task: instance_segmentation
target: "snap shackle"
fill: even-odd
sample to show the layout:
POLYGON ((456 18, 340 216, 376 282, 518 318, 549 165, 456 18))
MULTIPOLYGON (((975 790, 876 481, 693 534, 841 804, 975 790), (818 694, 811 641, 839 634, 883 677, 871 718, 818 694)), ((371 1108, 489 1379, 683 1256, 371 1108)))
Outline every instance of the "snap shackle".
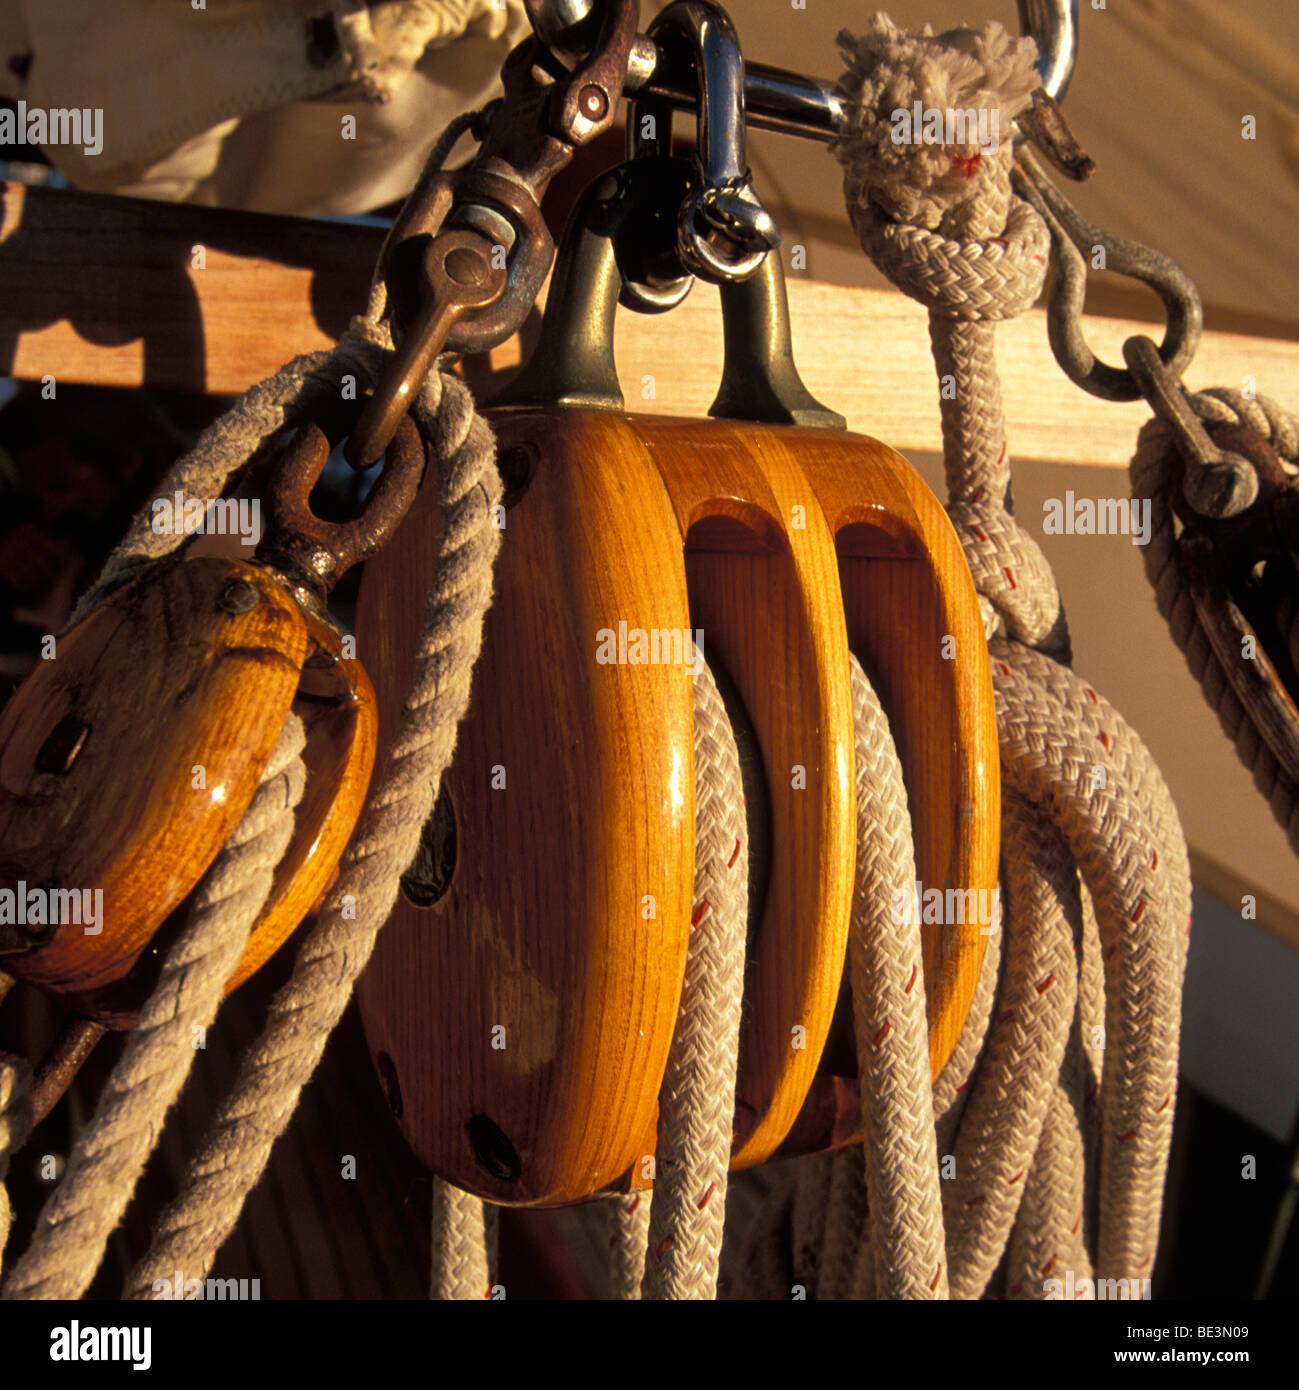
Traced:
POLYGON ((686 268, 705 280, 718 283, 747 277, 758 268, 768 251, 780 245, 780 231, 754 192, 747 163, 743 56, 736 30, 724 9, 710 0, 678 0, 655 17, 648 30, 648 36, 667 48, 689 45, 688 59, 696 78, 698 100, 696 177, 680 208, 678 223, 679 250, 686 268))
MULTIPOLYGON (((579 200, 562 241, 536 351, 517 377, 491 402, 493 406, 560 405, 622 412, 625 405, 613 352, 614 319, 625 281, 625 265, 671 264, 671 213, 689 189, 693 171, 687 161, 657 156, 625 163, 598 180, 579 200)), ((722 383, 709 413, 712 417, 843 430, 844 418, 815 400, 794 365, 783 271, 778 257, 768 256, 756 273, 744 281, 721 284, 725 353, 722 383)))
MULTIPOLYGON (((696 90, 697 152, 691 162, 693 177, 678 206, 675 228, 676 275, 664 281, 624 265, 623 304, 644 312, 657 312, 681 302, 696 277, 721 285, 743 281, 755 273, 770 250, 780 246, 781 232, 755 193, 747 163, 743 56, 734 26, 725 11, 711 0, 678 0, 654 19, 647 38, 672 59, 675 68, 691 75, 696 90)), ((672 109, 662 99, 644 98, 632 105, 627 120, 628 154, 632 159, 671 154, 672 109)))

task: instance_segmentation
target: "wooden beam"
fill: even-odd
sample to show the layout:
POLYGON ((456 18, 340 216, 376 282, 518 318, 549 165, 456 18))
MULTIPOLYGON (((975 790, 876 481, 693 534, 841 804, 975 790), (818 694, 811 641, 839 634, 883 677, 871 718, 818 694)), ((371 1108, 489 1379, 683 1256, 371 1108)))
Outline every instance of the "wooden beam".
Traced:
POLYGON ((240 392, 299 353, 330 346, 365 301, 371 267, 383 238, 382 228, 52 190, 5 182, 0 189, 0 371, 29 380, 52 374, 59 380, 225 394, 240 392))
MULTIPOLYGON (((0 371, 16 377, 234 394, 273 372, 294 355, 330 345, 364 303, 370 271, 383 236, 382 228, 42 189, 0 184, 0 371)), ((827 285, 791 277, 789 289, 797 361, 813 393, 847 416, 851 428, 880 438, 904 452, 936 452, 941 446, 925 311, 896 292, 827 285)), ((1043 312, 1036 310, 1002 327, 998 342, 1013 457, 1125 468, 1147 407, 1101 402, 1072 387, 1057 367, 1048 348, 1043 312)), ((699 286, 671 316, 620 315, 616 343, 628 407, 673 415, 703 415, 711 403, 721 368, 720 314, 716 292, 699 286)), ((1251 376, 1257 391, 1299 410, 1299 342, 1273 336, 1207 332, 1188 378, 1192 386, 1240 386, 1251 376)), ((1094 351, 1117 363, 1124 337, 1151 329, 1141 319, 1097 318, 1087 326, 1094 351)), ((487 389, 520 363, 524 347, 516 336, 470 372, 475 384, 487 389)))

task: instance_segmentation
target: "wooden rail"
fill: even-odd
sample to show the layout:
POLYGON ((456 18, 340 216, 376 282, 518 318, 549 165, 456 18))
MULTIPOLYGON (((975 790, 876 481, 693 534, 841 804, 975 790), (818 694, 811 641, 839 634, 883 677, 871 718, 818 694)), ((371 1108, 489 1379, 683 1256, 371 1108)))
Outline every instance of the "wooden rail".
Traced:
MULTIPOLYGON (((291 356, 332 344, 364 302, 369 274, 384 233, 375 227, 31 188, 0 184, 0 371, 16 377, 233 394, 274 372, 291 356)), ((789 288, 797 360, 811 390, 848 417, 850 427, 907 451, 934 452, 941 448, 925 311, 898 293, 814 283, 791 274, 789 288)), ((1049 353, 1042 310, 1003 326, 998 338, 1007 415, 1014 423, 1012 450, 1018 458, 1125 468, 1146 407, 1096 401, 1067 382, 1049 353)), ((711 402, 721 365, 720 313, 716 293, 698 286, 677 312, 662 316, 621 315, 616 340, 628 406, 677 416, 703 415, 711 402)), ((1282 337, 1209 331, 1190 374, 1190 384, 1239 386, 1251 374, 1257 390, 1299 409, 1299 343, 1282 337)), ((1130 303, 1130 317, 1098 318, 1088 326, 1094 351, 1118 363, 1123 338, 1151 328, 1140 298, 1125 300, 1109 291, 1106 305, 1130 303)), ((476 384, 486 387, 519 364, 524 348, 517 336, 472 369, 476 384)))

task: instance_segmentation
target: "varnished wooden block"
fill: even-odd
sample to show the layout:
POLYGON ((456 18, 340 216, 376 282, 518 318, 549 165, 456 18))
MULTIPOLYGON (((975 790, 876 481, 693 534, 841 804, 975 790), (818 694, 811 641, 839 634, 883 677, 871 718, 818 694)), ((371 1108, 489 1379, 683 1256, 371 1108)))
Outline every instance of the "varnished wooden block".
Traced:
MULTIPOLYGON (((801 460, 836 537, 849 643, 863 665, 888 714, 906 780, 915 842, 917 875, 924 890, 947 890, 975 890, 978 904, 989 903, 997 884, 1000 830, 999 754, 988 654, 975 588, 958 539, 937 498, 900 454, 870 440, 860 454, 848 447, 837 462, 809 451, 801 460)), ((922 929, 932 1071, 936 1077, 954 1048, 977 981, 991 922, 927 924, 922 929)))
POLYGON ((366 799, 377 746, 377 708, 373 687, 361 663, 343 656, 338 632, 318 617, 307 613, 306 618, 311 644, 292 707, 305 724, 306 744, 302 754, 307 774, 303 798, 296 809, 293 838, 275 873, 272 888, 227 989, 235 989, 264 964, 309 913, 335 877, 339 861, 366 799))
MULTIPOLYGON (((856 810, 848 647, 867 664, 891 713, 918 820, 918 871, 926 883, 991 888, 996 881, 996 746, 987 666, 972 583, 940 504, 899 455, 865 437, 730 421, 693 422, 592 410, 514 407, 491 412, 506 475, 516 485, 471 702, 422 867, 384 930, 358 992, 370 1046, 403 1130, 418 1155, 445 1179, 497 1201, 545 1206, 578 1200, 606 1186, 642 1186, 655 1145, 656 1100, 681 988, 694 871, 690 668, 681 660, 635 665, 629 634, 689 634, 733 688, 760 749, 771 842, 750 930, 736 1118, 735 1167, 761 1162, 779 1149, 809 1100, 840 1000, 855 860, 856 810), (614 635, 615 664, 601 662, 601 635, 614 635)), ((437 546, 436 480, 428 480, 412 515, 387 550, 367 564, 357 622, 362 655, 375 675, 383 729, 390 729, 406 686, 437 546)), ((936 1067, 963 1022, 985 938, 930 929, 926 940, 936 1067)))
POLYGON ((298 607, 269 572, 234 560, 199 559, 160 566, 105 600, 59 643, 55 656, 39 665, 0 715, 0 887, 45 886, 102 894, 102 916, 93 934, 73 923, 53 933, 49 940, 6 957, 6 969, 76 1008, 92 1010, 102 991, 125 978, 156 931, 194 887, 250 803, 295 691, 309 638, 298 607))
MULTIPOLYGON (((685 665, 605 663, 600 636, 628 628, 682 632, 691 625, 681 544, 668 492, 650 458, 609 415, 503 411, 493 416, 502 458, 518 449, 534 476, 510 512, 471 700, 444 788, 455 839, 454 864, 444 895, 427 907, 416 904, 437 890, 426 878, 400 896, 357 990, 369 1044, 404 1133, 421 1159, 451 1182, 500 1202, 540 1205, 577 1201, 620 1177, 639 1155, 653 1116, 682 986, 693 880, 694 798, 691 670, 685 665)), ((397 536, 365 569, 357 618, 358 652, 375 680, 385 746, 405 693, 437 548, 437 479, 431 475, 397 536)), ((428 846, 432 862, 447 854, 445 832, 428 846)))
POLYGON ((856 806, 852 767, 852 712, 846 639, 832 536, 799 468, 801 456, 829 433, 726 420, 705 422, 633 417, 627 421, 655 460, 673 498, 688 577, 692 623, 704 631, 707 657, 728 675, 738 691, 761 748, 770 807, 770 852, 762 911, 748 943, 733 1165, 743 1167, 764 1161, 780 1144, 805 1101, 830 1029, 842 975, 851 906, 856 806))
MULTIPOLYGON (((941 894, 944 921, 922 923, 921 934, 932 1075, 937 1077, 953 1050, 969 1009, 995 915, 999 860, 1000 794, 997 732, 987 649, 974 585, 953 528, 937 498, 901 455, 872 439, 842 435, 799 453, 802 467, 835 537, 848 640, 887 712, 907 787, 919 894, 941 894), (949 901, 965 920, 946 920, 949 901)), ((832 1037, 807 1104, 783 1151, 818 1151, 860 1138, 861 1128, 850 1002, 845 991, 832 1037)), ((891 930, 888 920, 876 924, 876 930, 891 930)))

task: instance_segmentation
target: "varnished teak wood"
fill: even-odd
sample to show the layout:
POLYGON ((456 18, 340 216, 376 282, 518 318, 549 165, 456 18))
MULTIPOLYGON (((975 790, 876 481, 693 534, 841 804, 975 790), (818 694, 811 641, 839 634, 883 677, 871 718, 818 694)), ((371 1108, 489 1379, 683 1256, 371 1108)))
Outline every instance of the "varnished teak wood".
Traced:
POLYGON ((109 597, 60 642, 53 657, 39 665, 0 716, 0 885, 102 891, 102 914, 92 935, 76 922, 62 924, 47 943, 6 957, 6 968, 82 1014, 110 1026, 128 1027, 155 980, 161 957, 187 916, 187 898, 250 803, 291 702, 305 722, 308 777, 291 840, 228 988, 241 984, 282 944, 323 892, 359 815, 372 769, 377 732, 373 690, 359 662, 343 657, 338 632, 320 617, 303 613, 270 571, 235 560, 208 556, 167 563, 109 597), (64 770, 50 770, 46 740, 66 720, 85 730, 64 770), (217 599, 235 580, 248 584, 258 600, 247 613, 229 613, 217 599))
POLYGON ((303 721, 307 740, 302 755, 307 774, 302 802, 295 808, 294 834, 288 849, 275 870, 272 888, 226 991, 236 988, 260 968, 312 910, 337 874, 337 866, 366 799, 377 746, 377 707, 373 687, 361 663, 342 655, 339 633, 331 624, 308 612, 306 619, 311 645, 292 707, 303 721))
MULTIPOLYGON (((959 541, 942 506, 902 456, 874 441, 845 440, 840 452, 806 450, 799 458, 836 538, 848 640, 884 705, 905 775, 915 846, 917 876, 923 890, 941 890, 946 914, 948 889, 976 892, 978 904, 989 903, 997 883, 1000 831, 999 756, 989 663, 976 592, 959 541)), ((921 926, 932 1073, 937 1075, 955 1048, 994 922, 953 921, 921 926)))
MULTIPOLYGON (((677 630, 689 623, 686 584, 670 499, 649 457, 627 446, 613 416, 495 418, 501 450, 529 442, 540 455, 535 477, 508 519, 471 702, 444 785, 454 814, 458 857, 448 893, 434 906, 419 909, 400 896, 357 990, 368 1037, 405 1132, 419 1156, 450 1181, 498 1201, 552 1205, 577 1200, 617 1179, 641 1153, 679 1002, 689 927, 694 821, 691 678, 688 669, 600 664, 596 633, 620 623, 677 630)), ((386 758, 409 675, 437 549, 437 479, 431 475, 395 538, 366 566, 358 608, 358 653, 375 678, 380 710, 381 759, 386 758)))
POLYGON ((56 932, 47 945, 10 958, 12 972, 73 1002, 123 977, 164 919, 191 891, 248 806, 291 700, 307 645, 307 631, 295 604, 267 573, 237 562, 207 559, 165 566, 109 597, 61 641, 54 657, 41 663, 0 715, 0 829, 5 885, 50 883, 71 890, 103 891, 101 931, 92 939, 75 926, 56 932), (87 727, 83 745, 66 771, 40 771, 36 760, 47 739, 65 718, 87 727), (231 614, 218 607, 218 595, 233 579, 248 584, 258 600, 247 613, 231 614))
MULTIPOLYGON (((875 441, 849 437, 800 451, 800 463, 835 535, 848 640, 888 714, 907 788, 920 895, 937 889, 943 900, 943 921, 922 924, 921 937, 932 1076, 937 1077, 954 1049, 971 1001, 990 932, 999 929, 991 909, 997 887, 1000 825, 998 745, 989 666, 976 593, 956 535, 941 504, 903 457, 875 441), (952 904, 966 920, 948 920, 949 890, 952 904)), ((850 1003, 845 994, 834 1034, 805 1107, 781 1152, 803 1152, 839 1146, 861 1136, 861 1121, 850 1003)), ((895 929, 887 918, 875 930, 895 929)))
MULTIPOLYGON (((545 1206, 579 1199, 617 1180, 639 1186, 653 1150, 657 1092, 680 994, 694 871, 690 671, 683 666, 602 665, 597 658, 600 629, 703 630, 704 654, 734 680, 761 746, 773 821, 765 913, 750 944, 736 1122, 735 1165, 762 1162, 784 1142, 812 1090, 839 996, 851 902, 856 810, 848 655, 850 635, 896 713, 903 761, 918 809, 935 822, 921 832, 918 861, 927 884, 980 889, 996 883, 996 763, 989 684, 972 586, 941 508, 901 458, 871 440, 827 432, 574 411, 514 409, 493 413, 501 451, 531 450, 535 473, 508 520, 470 708, 445 785, 454 811, 458 857, 445 898, 424 909, 400 898, 358 991, 370 1046, 411 1145, 444 1178, 496 1200, 545 1206), (944 659, 940 635, 956 637, 955 659, 944 659)), ((405 689, 437 546, 435 481, 431 479, 393 543, 366 567, 357 636, 375 678, 386 739, 405 689)), ((935 1066, 949 1053, 973 988, 982 941, 976 934, 929 931, 935 1066)))
POLYGON ((763 916, 749 945, 745 984, 746 1005, 736 1099, 734 1165, 741 1168, 766 1160, 783 1139, 807 1096, 833 1017, 842 972, 851 905, 855 809, 851 762, 842 753, 852 747, 852 709, 842 608, 838 602, 833 539, 798 466, 802 453, 821 444, 822 432, 773 428, 732 421, 706 423, 631 416, 625 423, 654 460, 674 502, 678 525, 676 564, 684 551, 692 626, 703 631, 705 658, 720 665, 738 689, 762 750, 771 809, 771 855, 763 916), (723 516, 734 522, 729 535, 715 524, 723 516))

